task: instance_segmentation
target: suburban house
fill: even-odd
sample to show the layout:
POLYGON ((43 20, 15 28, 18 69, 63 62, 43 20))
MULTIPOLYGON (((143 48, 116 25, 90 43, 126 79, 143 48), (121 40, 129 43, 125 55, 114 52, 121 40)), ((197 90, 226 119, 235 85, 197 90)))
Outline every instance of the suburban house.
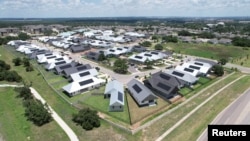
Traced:
POLYGON ((85 77, 87 78, 78 81, 74 81, 71 83, 67 85, 62 88, 64 91, 65 92, 70 96, 74 96, 76 95, 87 91, 101 86, 105 83, 105 80, 94 77, 85 77))
POLYGON ((111 48, 104 51, 104 55, 107 56, 119 56, 125 54, 129 52, 131 52, 131 48, 129 47, 113 47, 115 48, 111 48))
POLYGON ((30 54, 28 54, 28 57, 31 59, 36 59, 36 56, 41 54, 52 53, 48 50, 41 49, 43 50, 38 50, 34 51, 30 54))
POLYGON ((140 52, 144 52, 148 49, 146 47, 140 46, 133 46, 132 51, 142 53, 140 52))
POLYGON ((188 73, 195 77, 197 77, 199 74, 199 70, 197 70, 190 68, 184 66, 186 65, 177 65, 175 68, 175 70, 183 72, 188 73))
POLYGON ((216 65, 218 63, 216 62, 211 60, 203 59, 197 58, 199 59, 195 59, 195 61, 200 62, 207 63, 211 65, 212 66, 216 65))
POLYGON ((155 61, 163 59, 167 57, 168 57, 165 53, 154 51, 149 51, 147 52, 141 52, 143 53, 133 55, 129 57, 129 61, 133 63, 142 64, 144 64, 146 60, 153 61, 155 61))
POLYGON ((91 46, 81 45, 74 45, 70 46, 70 51, 73 53, 81 52, 92 49, 89 47, 91 46))
POLYGON ((84 70, 74 73, 70 74, 70 80, 73 81, 78 81, 83 79, 87 77, 96 77, 98 74, 97 70, 94 68, 90 68, 92 69, 84 70))
POLYGON ((91 64, 80 64, 80 65, 67 68, 62 71, 62 73, 67 79, 71 74, 76 73, 84 70, 88 70, 92 68, 90 65, 91 64))
POLYGON ((177 78, 181 81, 183 81, 185 85, 190 86, 193 84, 195 84, 198 80, 198 78, 188 73, 187 73, 173 69, 167 69, 163 71, 165 72, 163 73, 166 73, 173 76, 177 78))
POLYGON ((24 31, 31 34, 42 34, 45 30, 49 29, 45 26, 43 25, 25 25, 27 26, 23 26, 24 31))
POLYGON ((56 59, 63 60, 63 59, 62 56, 57 54, 58 55, 44 56, 36 61, 38 61, 38 63, 48 63, 46 62, 50 63, 56 61, 56 59), (62 59, 58 59, 61 58, 62 58, 62 59))
POLYGON ((140 82, 138 80, 134 79, 133 79, 127 83, 127 88, 129 92, 134 99, 140 108, 142 106, 155 105, 156 103, 156 101, 157 97, 153 94, 151 90, 150 90, 140 82))
POLYGON ((66 64, 72 62, 72 60, 60 60, 62 61, 58 61, 49 63, 44 66, 46 70, 49 70, 47 71, 54 69, 56 66, 66 64))
POLYGON ((106 84, 104 95, 104 98, 110 98, 109 109, 109 111, 113 111, 111 112, 118 111, 123 111, 124 103, 124 91, 123 84, 117 81, 118 80, 114 80, 109 82, 106 84))
POLYGON ((101 53, 97 52, 90 51, 86 53, 86 57, 93 60, 98 61, 100 54, 101 53))
POLYGON ((74 67, 80 65, 76 62, 72 61, 72 62, 66 64, 62 64, 57 66, 55 66, 54 71, 55 69, 55 73, 59 75, 62 74, 63 70, 74 67))
POLYGON ((173 76, 160 71, 159 72, 152 74, 150 78, 144 82, 146 86, 150 87, 149 88, 154 90, 159 96, 165 98, 163 99, 168 99, 172 97, 177 94, 178 91, 180 87, 184 86, 183 85, 180 80, 173 76))
POLYGON ((0 37, 3 36, 16 35, 17 35, 18 31, 19 33, 19 28, 9 27, 7 28, 0 28, 0 37))
POLYGON ((184 62, 183 66, 196 70, 200 71, 199 72, 199 76, 200 75, 206 76, 212 68, 212 65, 208 63, 197 61, 190 61, 185 63, 184 62))

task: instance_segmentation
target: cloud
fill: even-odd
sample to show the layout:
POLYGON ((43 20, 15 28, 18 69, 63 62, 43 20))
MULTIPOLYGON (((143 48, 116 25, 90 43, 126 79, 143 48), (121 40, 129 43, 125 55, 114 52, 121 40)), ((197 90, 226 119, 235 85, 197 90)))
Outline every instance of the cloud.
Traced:
POLYGON ((250 0, 2 0, 0 3, 0 17, 88 17, 123 16, 231 16, 229 15, 249 16, 249 12, 245 12, 250 8, 250 0))

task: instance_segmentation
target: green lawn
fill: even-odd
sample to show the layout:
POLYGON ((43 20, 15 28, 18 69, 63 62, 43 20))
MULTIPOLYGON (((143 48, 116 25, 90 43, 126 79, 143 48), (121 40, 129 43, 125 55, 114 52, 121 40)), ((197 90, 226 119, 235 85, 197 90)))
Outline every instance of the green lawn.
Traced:
POLYGON ((198 83, 204 84, 209 82, 211 80, 208 78, 204 77, 200 77, 198 81, 198 83))
POLYGON ((167 140, 176 141, 192 141, 197 139, 211 121, 228 105, 246 90, 250 85, 250 76, 246 76, 228 87, 220 93, 210 101, 203 106, 195 113, 185 121, 185 124, 181 124, 178 128, 168 135, 164 140, 169 141, 167 140), (188 128, 189 130, 186 129, 188 128))
POLYGON ((0 104, 1 102, 0 111, 0 124, 1 124, 0 128, 0 132, 4 139, 10 141, 20 140, 24 141, 29 139, 30 137, 30 140, 42 141, 46 140, 47 141, 51 141, 58 140, 67 141, 68 139, 67 135, 64 132, 58 125, 55 121, 53 121, 40 127, 35 126, 32 122, 28 121, 24 115, 24 110, 25 110, 22 104, 22 100, 21 99, 16 97, 17 95, 13 88, 0 88, 0 104))
POLYGON ((180 89, 179 92, 181 94, 184 96, 191 92, 192 90, 192 89, 185 87, 184 87, 180 89))

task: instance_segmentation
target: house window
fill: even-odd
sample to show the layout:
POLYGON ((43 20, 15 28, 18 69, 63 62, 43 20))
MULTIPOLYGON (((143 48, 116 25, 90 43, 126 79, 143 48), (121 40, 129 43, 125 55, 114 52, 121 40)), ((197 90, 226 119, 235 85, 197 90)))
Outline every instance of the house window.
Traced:
POLYGON ((114 109, 114 106, 112 106, 112 109, 114 109))
POLYGON ((122 106, 120 106, 120 109, 122 109, 122 106))

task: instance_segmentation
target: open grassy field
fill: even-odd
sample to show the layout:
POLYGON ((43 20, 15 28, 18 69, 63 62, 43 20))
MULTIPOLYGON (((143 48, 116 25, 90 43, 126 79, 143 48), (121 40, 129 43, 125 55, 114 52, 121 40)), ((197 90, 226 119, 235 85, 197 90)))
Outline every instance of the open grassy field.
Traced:
POLYGON ((64 132, 57 124, 55 121, 53 121, 40 127, 35 126, 32 122, 28 121, 24 115, 24 110, 25 110, 22 104, 22 100, 21 99, 16 97, 17 95, 13 88, 0 88, 0 104, 1 102, 0 111, 0 115, 1 113, 0 120, 0 130, 1 134, 6 141, 13 141, 18 140, 23 141, 28 140, 29 137, 31 139, 29 140, 41 141, 45 141, 43 140, 50 141, 59 140, 64 141, 68 141, 68 137, 67 136, 64 132))
MULTIPOLYGON (((166 130, 172 126, 183 117, 192 110, 198 105, 210 96, 221 88, 237 78, 243 74, 240 73, 236 73, 219 82, 215 85, 212 87, 208 88, 205 92, 201 93, 198 97, 196 97, 176 110, 172 112, 165 117, 159 120, 152 125, 144 129, 142 133, 143 139, 143 140, 147 140, 149 141, 154 140, 165 132, 166 130)), ((194 91, 191 93, 195 92, 196 93, 199 91, 194 91)))
POLYGON ((225 90, 217 95, 214 99, 210 101, 201 108, 189 118, 185 121, 185 124, 181 124, 178 128, 168 135, 164 140, 179 141, 192 141, 197 139, 211 121, 228 105, 246 90, 250 85, 250 76, 246 76, 225 89, 225 90))

